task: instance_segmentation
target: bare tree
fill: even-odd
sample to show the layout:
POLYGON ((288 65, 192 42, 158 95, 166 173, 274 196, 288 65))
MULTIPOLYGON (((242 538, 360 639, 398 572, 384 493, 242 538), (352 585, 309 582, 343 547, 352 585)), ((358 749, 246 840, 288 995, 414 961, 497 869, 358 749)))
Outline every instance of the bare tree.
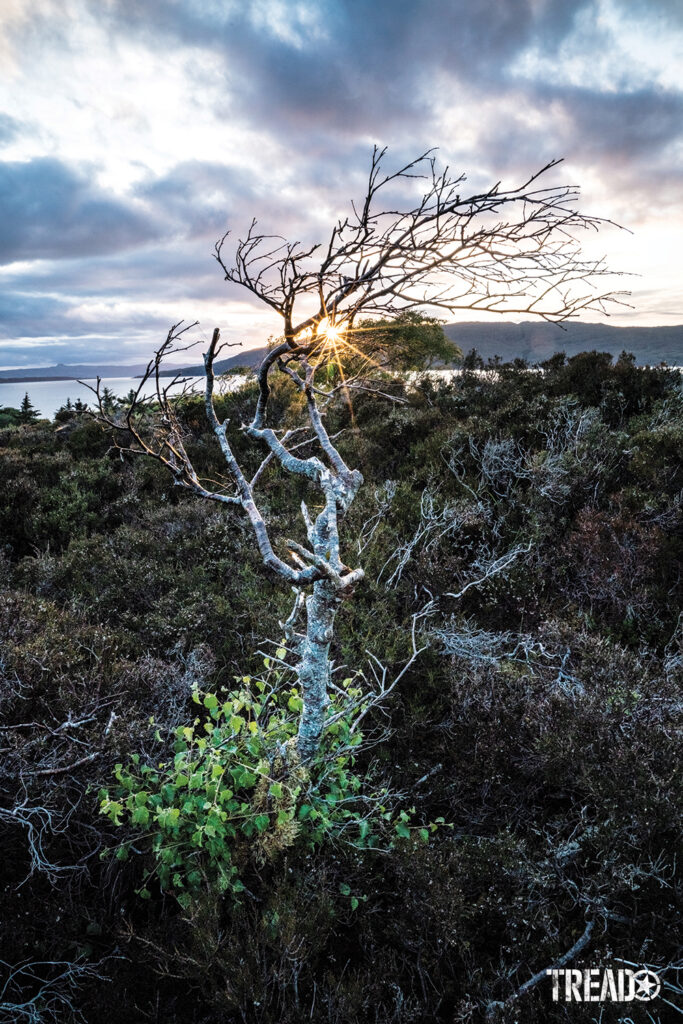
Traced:
POLYGON ((340 389, 376 388, 362 359, 353 377, 329 384, 319 370, 334 363, 341 367, 343 353, 358 352, 359 333, 370 330, 372 318, 399 318, 411 310, 454 313, 459 310, 522 313, 560 322, 587 310, 603 310, 618 293, 597 291, 594 283, 608 273, 603 262, 583 259, 574 232, 598 228, 606 222, 577 212, 578 189, 573 186, 539 186, 538 179, 556 165, 551 162, 515 189, 502 189, 499 183, 483 193, 462 197, 463 176, 452 177, 447 167, 440 171, 431 150, 392 173, 383 173, 384 149, 374 148, 365 196, 333 228, 326 246, 306 245, 259 232, 255 219, 236 247, 233 265, 224 256, 227 234, 217 243, 214 254, 228 281, 245 288, 282 317, 282 339, 267 354, 257 370, 258 396, 252 420, 239 428, 266 449, 265 461, 249 480, 234 453, 226 421, 220 422, 214 401, 216 357, 221 349, 217 328, 204 357, 206 415, 223 454, 230 484, 216 489, 197 474, 183 442, 184 433, 161 369, 164 358, 177 350, 187 327, 175 325, 152 360, 125 417, 108 409, 98 381, 99 417, 129 438, 122 447, 157 459, 170 470, 176 483, 206 499, 234 506, 248 517, 264 565, 295 590, 294 606, 283 627, 302 692, 303 704, 297 740, 299 754, 306 760, 316 751, 324 725, 330 679, 330 647, 337 610, 363 578, 363 569, 346 566, 340 551, 340 522, 362 483, 361 473, 347 465, 325 427, 324 408, 340 389), (273 459, 292 474, 308 478, 322 493, 323 508, 314 520, 302 502, 307 544, 285 539, 286 556, 276 551, 255 491, 264 469, 273 459), (277 429, 268 421, 271 380, 274 373, 286 375, 303 397, 311 436, 293 443, 296 431, 277 429), (151 434, 137 415, 147 381, 153 380, 161 418, 151 434), (317 443, 317 454, 302 456, 302 446, 317 443))

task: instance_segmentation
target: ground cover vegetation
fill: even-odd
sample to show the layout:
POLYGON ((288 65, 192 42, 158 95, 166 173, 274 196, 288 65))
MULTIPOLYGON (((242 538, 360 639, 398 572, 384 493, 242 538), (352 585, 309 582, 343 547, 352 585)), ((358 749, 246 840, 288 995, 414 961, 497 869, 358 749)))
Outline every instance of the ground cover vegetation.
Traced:
MULTIPOLYGON (((286 1022, 565 1021, 567 1013, 541 982, 515 999, 521 985, 588 935, 585 962, 613 964, 615 956, 665 967, 676 962, 676 846, 681 794, 674 775, 683 658, 680 610, 683 401, 679 373, 594 353, 551 360, 540 374, 517 364, 482 368, 474 352, 453 380, 384 378, 384 394, 337 392, 324 422, 346 464, 358 467, 365 480, 339 529, 346 549, 366 574, 339 618, 331 649, 331 725, 311 766, 283 754, 297 730, 302 694, 281 647, 292 595, 264 570, 248 523, 174 485, 165 466, 113 450, 111 433, 83 412, 64 408, 53 422, 15 422, 0 429, 0 533, 2 553, 0 697, 1 959, 0 1021, 286 1022), (399 677, 385 701, 367 698, 399 677)), ((275 537, 295 537, 299 500, 315 504, 313 483, 290 475, 273 459, 261 477, 262 507, 275 537)), ((225 468, 200 397, 188 396, 177 405, 187 451, 203 479, 219 479, 225 468)), ((298 428, 303 411, 300 388, 284 374, 269 396, 285 427, 298 428)), ((253 378, 239 391, 214 396, 220 420, 247 421, 260 388, 253 378)), ((256 473, 262 454, 238 434, 235 446, 245 472, 256 473)), ((630 1004, 631 1019, 645 1022, 662 1010, 630 1004)), ((573 1022, 596 1017, 591 1005, 570 1007, 573 1022)), ((617 1021, 622 1011, 606 1006, 602 1021, 617 1021)))

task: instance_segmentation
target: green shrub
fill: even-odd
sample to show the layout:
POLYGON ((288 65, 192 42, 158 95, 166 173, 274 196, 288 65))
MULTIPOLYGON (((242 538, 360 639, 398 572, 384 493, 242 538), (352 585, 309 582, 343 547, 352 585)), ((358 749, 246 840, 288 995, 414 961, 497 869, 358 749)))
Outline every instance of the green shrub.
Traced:
MULTIPOLYGON (((271 668, 267 658, 265 679, 242 676, 240 687, 220 696, 195 690, 192 698, 202 711, 191 724, 175 728, 172 760, 146 764, 134 753, 130 765, 116 764, 117 785, 100 791, 101 811, 116 825, 127 824, 142 829, 155 862, 145 880, 156 878, 164 891, 175 890, 182 906, 190 906, 192 893, 208 884, 235 896, 246 888, 240 876, 250 863, 271 860, 282 850, 299 843, 311 849, 331 839, 362 849, 389 848, 397 838, 428 840, 437 823, 422 828, 410 824, 416 808, 396 810, 388 788, 371 789, 372 771, 356 772, 356 757, 363 743, 363 733, 355 728, 367 706, 350 678, 343 681, 343 691, 331 694, 328 723, 321 746, 312 761, 302 764, 294 742, 303 701, 296 687, 286 685, 283 672, 271 668)), ((117 858, 127 859, 129 845, 140 840, 135 836, 118 847, 117 858)), ((150 891, 145 885, 139 893, 148 899, 150 891)))

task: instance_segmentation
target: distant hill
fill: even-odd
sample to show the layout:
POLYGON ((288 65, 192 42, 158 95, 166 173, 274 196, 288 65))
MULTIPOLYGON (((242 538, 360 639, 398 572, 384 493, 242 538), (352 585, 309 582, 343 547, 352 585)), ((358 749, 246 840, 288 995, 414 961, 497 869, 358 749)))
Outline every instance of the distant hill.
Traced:
MULTIPOLYGON (((521 357, 533 364, 547 359, 561 350, 569 357, 585 351, 598 350, 617 356, 624 350, 633 353, 638 365, 657 365, 661 362, 677 366, 683 365, 683 325, 667 327, 616 327, 604 324, 569 323, 562 328, 557 325, 541 321, 515 324, 506 322, 449 324, 444 326, 445 334, 460 346, 466 355, 473 347, 485 360, 499 355, 506 361, 521 357)), ((234 356, 215 362, 215 372, 221 374, 240 366, 256 366, 269 349, 263 347, 243 351, 234 356)), ((163 371, 165 377, 180 373, 190 376, 201 376, 205 372, 202 364, 163 371)))
MULTIPOLYGON (((254 367, 259 364, 269 349, 265 346, 258 348, 244 350, 233 356, 222 360, 217 360, 214 364, 214 370, 215 374, 222 374, 240 367, 254 367)), ((187 376, 201 376, 205 373, 203 363, 181 368, 171 368, 161 371, 160 376, 175 376, 179 374, 187 376)))
POLYGON ((633 354, 638 365, 657 365, 661 362, 677 366, 683 364, 683 325, 667 327, 617 327, 600 323, 570 323, 561 328, 557 325, 541 321, 514 324, 505 322, 491 323, 470 322, 444 325, 446 336, 459 345, 466 355, 473 347, 485 360, 500 355, 504 361, 522 358, 533 364, 546 360, 557 352, 564 352, 569 357, 585 351, 598 350, 617 356, 624 350, 633 354))

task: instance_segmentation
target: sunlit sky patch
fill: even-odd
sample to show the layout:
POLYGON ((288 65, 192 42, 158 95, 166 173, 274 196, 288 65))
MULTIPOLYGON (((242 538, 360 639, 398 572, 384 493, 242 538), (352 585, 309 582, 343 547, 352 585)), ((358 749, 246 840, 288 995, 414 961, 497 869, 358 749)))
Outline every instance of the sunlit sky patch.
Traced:
POLYGON ((48 365, 56 362, 143 361, 173 322, 198 320, 207 335, 216 324, 228 340, 259 346, 279 327, 272 315, 225 282, 211 254, 214 242, 229 226, 238 235, 255 215, 264 229, 294 238, 323 239, 332 222, 362 190, 372 144, 389 145, 397 163, 434 145, 454 170, 466 172, 473 189, 499 179, 514 185, 555 156, 567 158, 552 178, 582 185, 582 208, 623 223, 633 234, 608 229, 586 243, 590 255, 605 255, 611 267, 640 275, 628 280, 633 308, 614 315, 611 323, 637 325, 683 323, 683 289, 677 263, 683 215, 683 10, 676 0, 522 0, 469 2, 449 0, 255 0, 251 3, 195 0, 3 0, 0 27, 0 367, 48 365))

